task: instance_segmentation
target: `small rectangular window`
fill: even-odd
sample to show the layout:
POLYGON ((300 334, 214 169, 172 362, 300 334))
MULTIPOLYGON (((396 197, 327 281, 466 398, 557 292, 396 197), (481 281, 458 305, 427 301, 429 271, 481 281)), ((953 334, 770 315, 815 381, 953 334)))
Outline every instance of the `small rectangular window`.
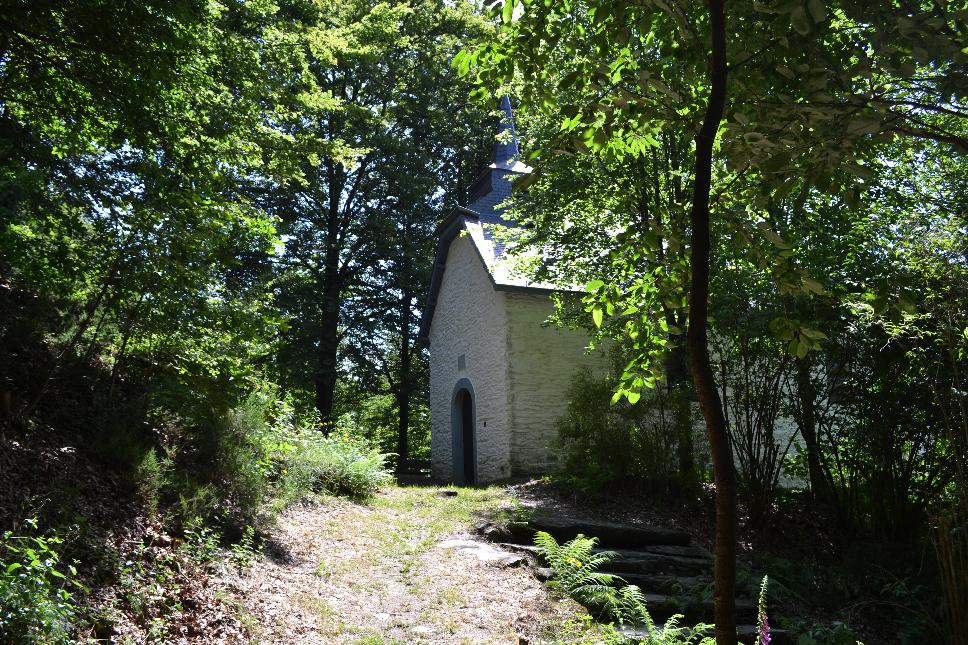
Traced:
POLYGON ((466 359, 464 354, 460 354, 458 358, 458 371, 462 371, 466 369, 466 359))

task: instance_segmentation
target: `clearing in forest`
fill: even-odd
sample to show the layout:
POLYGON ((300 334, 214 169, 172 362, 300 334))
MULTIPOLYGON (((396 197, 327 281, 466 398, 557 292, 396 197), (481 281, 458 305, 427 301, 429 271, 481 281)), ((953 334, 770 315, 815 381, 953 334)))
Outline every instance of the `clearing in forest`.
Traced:
POLYGON ((265 555, 240 576, 226 580, 257 643, 366 643, 515 644, 554 641, 553 633, 582 610, 571 601, 549 596, 544 584, 534 578, 528 567, 505 567, 485 563, 463 550, 441 548, 441 542, 451 538, 470 538, 476 521, 497 516, 509 509, 512 502, 505 488, 452 490, 434 487, 391 487, 364 504, 331 498, 309 505, 298 505, 280 516, 265 555))

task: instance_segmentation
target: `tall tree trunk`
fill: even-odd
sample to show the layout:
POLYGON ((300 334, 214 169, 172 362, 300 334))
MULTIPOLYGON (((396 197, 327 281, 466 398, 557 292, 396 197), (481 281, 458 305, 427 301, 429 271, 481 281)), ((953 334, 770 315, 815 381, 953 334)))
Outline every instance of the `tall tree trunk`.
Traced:
POLYGON ((329 434, 333 420, 334 399, 337 376, 339 334, 338 329, 342 290, 342 283, 340 274, 339 231, 340 207, 340 196, 343 191, 345 177, 333 162, 329 161, 327 165, 327 185, 329 193, 329 211, 327 220, 326 243, 322 281, 322 315, 320 323, 318 354, 318 367, 316 375, 316 407, 324 424, 323 429, 324 434, 329 434))
POLYGON ((338 346, 338 326, 340 302, 340 289, 338 280, 332 279, 327 275, 324 281, 323 306, 318 349, 318 368, 316 376, 316 407, 324 424, 324 433, 328 435, 333 419, 334 397, 337 378, 338 346))
POLYGON ((405 289, 401 301, 401 313, 400 324, 401 328, 400 345, 400 372, 398 378, 397 398, 399 415, 398 422, 398 442, 397 446, 398 460, 398 468, 402 469, 407 463, 409 450, 408 439, 412 385, 412 355, 410 327, 412 316, 412 296, 409 290, 405 289))
POLYGON ((727 75, 724 0, 709 0, 712 52, 710 76, 711 90, 702 126, 696 138, 695 178, 691 211, 691 267, 692 273, 687 341, 693 379, 702 412, 706 422, 716 487, 715 584, 715 633, 717 645, 736 645, 735 590, 736 560, 736 483, 726 420, 712 370, 707 343, 707 326, 710 268, 710 197, 713 149, 717 131, 725 109, 727 75))
POLYGON ((819 500, 828 501, 832 500, 832 492, 825 477, 820 458, 817 436, 817 425, 815 399, 816 393, 810 374, 810 361, 805 358, 797 358, 795 363, 796 369, 796 375, 797 395, 800 400, 800 408, 798 422, 800 432, 803 437, 807 453, 808 470, 810 483, 813 494, 819 500))

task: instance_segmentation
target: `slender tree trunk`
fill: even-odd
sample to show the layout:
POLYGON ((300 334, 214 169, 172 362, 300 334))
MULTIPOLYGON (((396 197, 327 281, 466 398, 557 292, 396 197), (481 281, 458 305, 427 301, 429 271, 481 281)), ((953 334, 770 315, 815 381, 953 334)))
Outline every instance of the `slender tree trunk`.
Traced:
POLYGON ((736 485, 727 425, 711 366, 707 342, 707 326, 710 268, 710 197, 713 149, 717 131, 725 109, 727 72, 724 0, 709 0, 712 52, 710 76, 711 90, 702 126, 696 138, 696 155, 695 176, 691 214, 691 267, 692 273, 687 341, 694 385, 706 423, 713 465, 716 493, 715 578, 715 633, 717 645, 736 645, 735 590, 736 560, 736 485))
POLYGON ((797 395, 800 399, 799 430, 804 439, 807 454, 808 470, 810 483, 813 494, 817 499, 828 501, 832 498, 831 491, 827 484, 821 463, 817 438, 817 425, 815 401, 815 390, 810 375, 810 368, 809 361, 804 358, 798 358, 795 363, 796 369, 796 375, 797 395))
POLYGON ((316 376, 316 406, 322 420, 325 424, 323 433, 328 434, 330 428, 329 423, 333 421, 334 396, 337 378, 338 344, 338 325, 340 301, 340 290, 338 281, 327 275, 324 281, 323 306, 318 349, 318 368, 316 376))
POLYGON ((333 420, 334 399, 337 375, 339 334, 338 329, 342 290, 342 285, 339 267, 339 238, 340 194, 342 193, 343 183, 340 173, 332 162, 327 162, 327 181, 329 193, 329 211, 327 225, 326 245, 322 281, 322 314, 320 323, 318 353, 318 367, 316 377, 316 407, 324 424, 323 429, 324 434, 329 434, 333 420))
POLYGON ((401 327, 400 348, 400 371, 398 379, 397 399, 399 411, 398 426, 398 443, 397 447, 398 459, 398 468, 402 468, 407 464, 409 450, 408 439, 408 434, 410 419, 410 410, 412 386, 411 382, 412 358, 411 337, 410 330, 412 315, 411 303, 412 297, 410 291, 405 289, 401 301, 401 314, 400 323, 401 327))

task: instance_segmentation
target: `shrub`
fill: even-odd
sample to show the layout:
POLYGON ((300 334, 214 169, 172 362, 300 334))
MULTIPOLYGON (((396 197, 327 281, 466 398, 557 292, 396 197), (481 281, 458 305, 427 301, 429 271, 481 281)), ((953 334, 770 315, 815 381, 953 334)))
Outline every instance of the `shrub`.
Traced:
POLYGON ((213 521, 228 540, 242 539, 247 526, 256 532, 266 520, 263 511, 267 500, 273 500, 271 508, 277 510, 315 492, 325 492, 359 498, 368 497, 393 479, 387 467, 388 456, 363 439, 351 424, 345 423, 328 438, 324 437, 316 413, 300 416, 288 398, 280 396, 275 385, 258 382, 236 406, 226 411, 195 409, 191 425, 183 420, 170 423, 176 438, 164 450, 173 457, 160 459, 150 450, 144 457, 138 470, 139 491, 146 500, 153 495, 159 479, 163 481, 162 497, 176 513, 181 525, 190 531, 213 521))
POLYGON ((182 551, 192 560, 200 564, 207 564, 217 557, 222 536, 218 530, 205 524, 203 518, 196 516, 187 523, 184 532, 184 541, 181 546, 182 551))
POLYGON ((634 481, 659 490, 691 485, 696 481, 694 432, 689 402, 681 391, 669 393, 662 388, 645 391, 639 401, 633 405, 624 400, 612 404, 613 381, 579 373, 569 388, 567 410, 557 427, 566 453, 565 474, 579 489, 598 490, 615 481, 634 481))
POLYGON ((283 449, 293 431, 289 407, 282 411, 275 386, 265 383, 255 383, 252 389, 238 404, 228 410, 208 409, 201 405, 193 413, 190 423, 185 419, 171 421, 167 451, 174 456, 171 468, 164 462, 161 469, 166 475, 163 497, 171 504, 181 525, 189 525, 198 515, 206 521, 216 521, 229 537, 240 538, 244 527, 259 523, 261 509, 279 475, 283 449))
POLYGON ((138 497, 149 515, 154 516, 157 512, 161 493, 165 484, 165 474, 162 460, 158 458, 157 451, 152 447, 144 455, 135 470, 134 481, 138 497))
POLYGON ((251 565, 259 550, 254 526, 246 526, 240 541, 231 545, 230 550, 229 559, 238 572, 241 573, 251 565))
POLYGON ((369 497, 392 481, 392 474, 387 467, 388 455, 371 446, 362 439, 351 437, 348 433, 336 431, 329 437, 303 432, 298 448, 288 457, 284 487, 291 500, 312 492, 324 492, 356 498, 369 497))
MULTIPOLYGON (((43 642, 50 643, 70 643, 69 631, 76 614, 72 591, 85 588, 75 579, 77 569, 72 565, 62 566, 57 550, 64 540, 56 535, 17 535, 7 530, 0 541, 0 642, 13 643, 43 642)), ((35 519, 26 522, 34 530, 38 527, 35 519)))

